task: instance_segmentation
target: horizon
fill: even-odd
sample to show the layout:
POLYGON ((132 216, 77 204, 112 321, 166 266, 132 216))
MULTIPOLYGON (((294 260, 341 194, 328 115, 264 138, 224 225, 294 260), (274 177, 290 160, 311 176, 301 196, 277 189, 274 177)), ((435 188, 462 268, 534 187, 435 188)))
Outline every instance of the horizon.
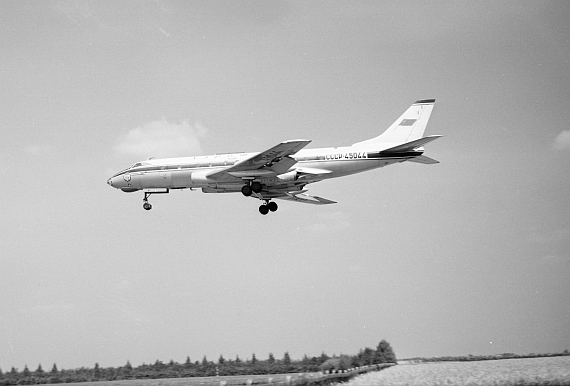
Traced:
MULTIPOLYGON (((414 359, 430 359, 451 357, 449 358, 488 357, 507 355, 515 355, 515 357, 536 357, 559 356, 565 356, 570 355, 567 348, 562 352, 524 353, 510 353, 510 352, 491 354, 481 354, 475 355, 469 354, 447 355, 412 357, 398 358, 397 352, 394 348, 394 352, 398 361, 402 361, 414 359)), ((147 362, 143 362, 137 365, 134 364, 128 359, 121 365, 100 366, 98 362, 93 364, 93 368, 99 365, 100 368, 116 368, 123 367, 129 364, 134 368, 144 366, 150 366, 158 362, 165 364, 172 362, 179 365, 187 362, 189 357, 191 364, 197 364, 202 362, 204 358, 211 363, 218 363, 219 359, 208 359, 205 354, 201 359, 192 360, 191 356, 187 356, 183 361, 177 361, 172 358, 168 360, 162 360, 158 358, 152 361, 147 362)), ((358 354, 334 353, 331 356, 323 352, 319 355, 311 355, 303 354, 302 358, 291 357, 291 361, 296 362, 301 362, 306 355, 309 359, 318 358, 324 354, 330 358, 338 358, 345 355, 353 356, 358 354)), ((79 367, 71 368, 66 368, 58 366, 56 361, 50 366, 44 367, 41 362, 37 364, 47 373, 46 368, 56 366, 58 371, 65 370, 73 370, 81 368, 90 369, 91 367, 83 365, 79 367)), ((228 357, 221 354, 225 361, 235 362, 238 357, 243 362, 251 362, 254 356, 242 358, 238 355, 234 358, 228 357)), ((256 361, 264 362, 268 360, 270 355, 274 355, 275 362, 283 361, 282 357, 275 356, 273 352, 267 353, 267 358, 260 357, 255 353, 256 361)), ((31 372, 35 371, 26 364, 23 366, 31 372)), ((10 371, 0 368, 4 374, 10 371)), ((14 367, 18 372, 25 370, 14 367)), ((358 351, 365 349, 365 346, 358 351)), ((284 352, 283 355, 289 352, 284 352)), ((501 358, 504 359, 511 359, 509 358, 501 358)))
MULTIPOLYGON (((473 355, 469 354, 430 356, 397 358, 397 362, 415 359, 455 358, 482 357, 495 357, 503 355, 515 355, 515 358, 561 356, 569 356, 568 349, 561 352, 539 353, 513 353, 483 354, 473 355)), ((219 359, 209 359, 205 356, 199 360, 194 360, 188 356, 182 361, 177 361, 173 359, 165 360, 158 359, 148 362, 143 362, 137 365, 133 365, 129 359, 122 365, 100 366, 98 362, 92 365, 94 369, 96 365, 102 368, 118 368, 123 367, 129 364, 134 368, 145 366, 153 366, 157 361, 168 366, 172 362, 176 365, 183 365, 190 358, 190 363, 195 365, 203 362, 205 357, 209 363, 217 364, 219 359)), ((291 362, 301 362, 306 355, 309 359, 314 358, 318 358, 324 354, 329 358, 339 358, 344 355, 353 356, 358 354, 337 354, 329 355, 323 352, 319 355, 315 355, 311 356, 304 354, 302 359, 291 358, 291 362)), ((45 367, 39 362, 37 369, 40 365, 44 372, 50 372, 46 369, 55 365, 59 371, 65 370, 88 369, 93 368, 88 366, 82 366, 74 368, 66 368, 57 366, 57 361, 50 366, 45 367)), ((238 357, 241 362, 251 362, 253 357, 239 358, 239 355, 234 358, 227 357, 220 354, 226 362, 235 362, 238 357)), ((267 358, 263 359, 255 355, 257 362, 266 362, 273 353, 269 353, 267 358)), ((27 368, 30 372, 34 372, 34 369, 25 364, 23 368, 27 368)), ((282 362, 283 358, 279 357, 275 357, 275 362, 282 362)), ((495 358, 491 360, 510 359, 514 358, 495 358)), ((1 370, 5 374, 12 370, 1 370)), ((19 369, 14 367, 17 372, 25 371, 19 369)))

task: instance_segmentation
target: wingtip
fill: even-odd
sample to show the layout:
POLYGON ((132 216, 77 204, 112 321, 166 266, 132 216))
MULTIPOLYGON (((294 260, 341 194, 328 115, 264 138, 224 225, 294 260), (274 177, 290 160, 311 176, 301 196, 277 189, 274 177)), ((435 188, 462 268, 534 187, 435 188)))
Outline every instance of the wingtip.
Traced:
POLYGON ((415 104, 431 104, 435 103, 436 100, 434 99, 426 99, 422 100, 419 100, 414 103, 415 104))

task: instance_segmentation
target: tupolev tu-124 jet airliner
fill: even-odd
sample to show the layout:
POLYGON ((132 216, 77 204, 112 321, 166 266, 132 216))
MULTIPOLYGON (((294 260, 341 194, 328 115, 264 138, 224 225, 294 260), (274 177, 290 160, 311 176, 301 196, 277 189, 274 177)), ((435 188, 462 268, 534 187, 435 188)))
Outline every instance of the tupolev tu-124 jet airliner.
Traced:
POLYGON ((153 194, 163 194, 175 189, 188 189, 201 188, 204 193, 240 193, 247 197, 254 197, 264 202, 258 210, 263 215, 277 210, 278 206, 272 199, 280 199, 313 204, 333 204, 335 201, 305 194, 306 185, 327 179, 345 176, 408 161, 424 164, 435 164, 437 161, 423 155, 424 145, 442 136, 439 135, 423 136, 436 99, 416 100, 386 131, 374 138, 343 147, 302 149, 312 141, 308 140, 287 140, 263 152, 219 154, 204 156, 158 159, 152 158, 146 161, 137 162, 133 166, 114 175, 106 182, 111 186, 126 192, 143 191, 143 208, 149 211, 152 207, 147 199, 153 194))

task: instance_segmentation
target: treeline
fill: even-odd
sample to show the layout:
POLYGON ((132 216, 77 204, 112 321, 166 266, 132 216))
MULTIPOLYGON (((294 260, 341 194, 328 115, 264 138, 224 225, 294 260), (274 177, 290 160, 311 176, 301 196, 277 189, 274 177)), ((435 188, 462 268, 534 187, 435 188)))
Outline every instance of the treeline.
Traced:
POLYGON ((324 352, 318 357, 309 357, 305 355, 302 360, 292 360, 287 351, 281 359, 276 359, 271 352, 266 360, 259 360, 254 353, 251 359, 243 360, 238 357, 234 359, 226 359, 221 354, 216 362, 208 360, 205 355, 202 360, 193 362, 189 357, 181 364, 172 360, 166 364, 158 360, 153 364, 143 364, 137 367, 133 367, 128 360, 124 366, 101 368, 97 362, 93 368, 82 368, 70 370, 59 369, 55 363, 49 371, 43 369, 41 363, 36 370, 32 371, 26 365, 21 372, 13 367, 7 372, 3 372, 0 368, 0 386, 67 383, 121 380, 195 377, 241 375, 270 374, 327 371, 341 370, 373 364, 388 363, 396 363, 396 358, 393 350, 388 342, 382 340, 375 349, 369 348, 361 349, 358 354, 352 356, 346 355, 329 357, 324 352))
POLYGON ((521 354, 507 353, 492 355, 472 355, 470 354, 466 356, 445 356, 441 357, 421 358, 414 358, 404 359, 407 361, 430 362, 457 361, 480 361, 489 360, 512 359, 532 358, 545 357, 568 356, 570 353, 568 350, 565 350, 561 353, 548 353, 538 354, 534 353, 526 354, 521 354))

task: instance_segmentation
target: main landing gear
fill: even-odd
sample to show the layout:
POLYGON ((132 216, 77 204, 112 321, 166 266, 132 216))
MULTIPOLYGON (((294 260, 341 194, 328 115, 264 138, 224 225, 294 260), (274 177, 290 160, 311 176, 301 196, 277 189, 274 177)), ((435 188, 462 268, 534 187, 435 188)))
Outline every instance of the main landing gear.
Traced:
POLYGON ((270 212, 268 211, 275 212, 278 208, 278 204, 272 201, 266 200, 264 204, 259 207, 259 211, 262 215, 266 215, 270 212))
MULTIPOLYGON (((264 189, 261 183, 257 181, 247 181, 245 185, 241 189, 242 194, 247 197, 250 197, 254 193, 258 194, 264 189)), ((275 212, 278 208, 277 203, 273 202, 268 199, 266 199, 263 204, 259 207, 259 212, 263 215, 267 215, 270 211, 275 212)))
POLYGON ((259 193, 261 192, 263 187, 262 187, 261 183, 257 181, 252 181, 254 182, 248 182, 248 184, 244 185, 241 189, 242 194, 247 197, 251 196, 254 193, 259 193))

